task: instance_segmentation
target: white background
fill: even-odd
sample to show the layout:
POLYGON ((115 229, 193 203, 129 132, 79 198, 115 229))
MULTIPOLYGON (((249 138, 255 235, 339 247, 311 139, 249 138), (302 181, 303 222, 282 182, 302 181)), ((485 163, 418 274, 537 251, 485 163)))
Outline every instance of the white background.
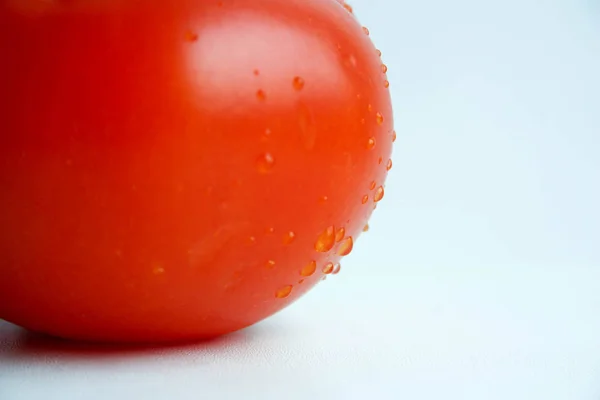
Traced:
POLYGON ((371 231, 362 237, 339 276, 330 279, 283 312, 254 327, 210 343, 158 349, 103 350, 31 339, 13 326, 0 322, 0 400, 143 399, 349 399, 600 400, 600 3, 594 0, 450 0, 353 0, 353 8, 381 51, 389 70, 398 136, 394 152, 394 168, 387 184, 386 195, 371 224, 371 231))

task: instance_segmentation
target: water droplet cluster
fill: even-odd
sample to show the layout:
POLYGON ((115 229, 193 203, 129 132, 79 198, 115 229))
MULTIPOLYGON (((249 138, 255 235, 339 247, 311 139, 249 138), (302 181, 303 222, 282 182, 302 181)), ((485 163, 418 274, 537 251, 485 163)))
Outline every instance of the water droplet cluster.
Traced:
MULTIPOLYGON (((354 237, 346 235, 345 227, 336 227, 331 225, 324 228, 316 237, 314 241, 314 251, 319 254, 330 254, 335 258, 347 256, 352 252, 354 244, 354 237)), ((315 275, 319 270, 322 274, 321 281, 327 276, 339 273, 341 268, 340 264, 328 261, 321 265, 315 260, 310 260, 299 269, 298 284, 302 283, 315 275)), ((261 174, 270 174, 276 167, 276 161, 274 155, 268 151, 256 158, 256 170, 261 174)), ((384 187, 373 180, 368 187, 371 193, 362 195, 361 200, 362 205, 371 202, 375 207, 384 197, 384 187)), ((290 89, 301 93, 306 87, 306 82, 302 76, 293 76, 290 81, 290 89)), ((368 104, 367 109, 377 126, 383 126, 385 121, 383 113, 374 109, 373 104, 368 104)), ((287 284, 280 287, 275 293, 275 297, 282 299, 289 297, 293 293, 294 285, 287 284)), ((382 139, 376 135, 367 137, 365 146, 367 151, 374 151, 377 147, 377 141, 382 139)), ((296 240, 296 234, 292 231, 283 233, 282 241, 285 246, 290 245, 296 240)), ((258 88, 255 94, 256 100, 263 103, 268 100, 268 96, 264 89, 258 88)), ((270 128, 265 128, 262 137, 267 143, 271 135, 270 128)), ((265 266, 269 269, 273 269, 277 266, 275 260, 267 260, 265 266)), ((389 158, 385 166, 386 171, 391 171, 393 161, 389 158)), ((329 200, 326 195, 319 198, 319 204, 326 204, 329 200)), ((383 74, 387 74, 388 69, 385 64, 381 62, 381 70, 383 74)), ((383 81, 383 86, 388 89, 390 84, 386 76, 383 81)), ((396 139, 396 131, 391 131, 390 138, 393 143, 396 139)), ((354 12, 349 5, 343 4, 344 8, 350 13, 354 12)), ((188 35, 186 37, 188 41, 194 41, 199 38, 188 35)), ((363 32, 367 37, 370 33, 367 27, 362 27, 363 32)), ((259 69, 252 70, 254 77, 261 74, 259 69)), ((377 161, 379 165, 383 164, 383 157, 379 156, 377 161)), ((367 232, 370 226, 366 223, 362 231, 367 232)), ((274 228, 268 228, 267 233, 274 234, 274 228)), ((381 57, 381 50, 376 50, 377 57, 381 57)), ((365 124, 367 120, 361 117, 361 123, 365 124)), ((361 99, 361 95, 357 94, 357 99, 361 99)))

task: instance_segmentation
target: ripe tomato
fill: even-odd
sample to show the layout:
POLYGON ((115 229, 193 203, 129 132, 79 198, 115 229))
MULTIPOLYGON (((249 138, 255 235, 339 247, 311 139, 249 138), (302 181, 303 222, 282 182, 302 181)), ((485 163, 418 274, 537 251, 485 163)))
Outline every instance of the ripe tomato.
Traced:
POLYGON ((177 1, 89 0, 0 0, 0 118, 3 127, 0 142, 0 317, 30 329, 67 338, 102 341, 168 341, 211 337, 248 326, 287 306, 320 281, 325 274, 337 272, 339 259, 348 254, 382 195, 393 140, 392 113, 384 66, 368 35, 347 8, 335 0, 181 0, 177 1))

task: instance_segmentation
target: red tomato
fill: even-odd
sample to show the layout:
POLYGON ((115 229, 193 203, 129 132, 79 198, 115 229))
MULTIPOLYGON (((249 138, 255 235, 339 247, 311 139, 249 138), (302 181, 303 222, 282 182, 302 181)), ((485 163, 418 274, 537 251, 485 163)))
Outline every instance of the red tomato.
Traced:
POLYGON ((170 341, 212 337, 251 325, 290 304, 331 272, 337 272, 340 258, 348 254, 382 195, 392 144, 392 110, 383 64, 366 31, 337 0, 181 0, 177 1, 89 0, 54 1, 0 0, 0 118, 3 127, 0 142, 0 317, 26 328, 66 338, 101 341, 170 341))

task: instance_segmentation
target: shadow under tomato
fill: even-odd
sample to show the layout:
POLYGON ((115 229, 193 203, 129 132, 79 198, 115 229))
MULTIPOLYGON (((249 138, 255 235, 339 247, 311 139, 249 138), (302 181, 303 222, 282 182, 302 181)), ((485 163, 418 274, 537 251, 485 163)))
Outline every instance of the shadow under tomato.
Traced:
POLYGON ((252 345, 257 336, 261 335, 262 328, 256 326, 216 338, 200 341, 163 344, 144 344, 140 345, 130 344, 106 344, 71 341, 28 331, 0 319, 0 363, 7 362, 20 362, 33 363, 40 362, 46 364, 53 361, 84 360, 106 360, 128 358, 139 358, 161 356, 170 354, 187 353, 218 355, 220 351, 226 352, 233 347, 238 348, 252 345))

